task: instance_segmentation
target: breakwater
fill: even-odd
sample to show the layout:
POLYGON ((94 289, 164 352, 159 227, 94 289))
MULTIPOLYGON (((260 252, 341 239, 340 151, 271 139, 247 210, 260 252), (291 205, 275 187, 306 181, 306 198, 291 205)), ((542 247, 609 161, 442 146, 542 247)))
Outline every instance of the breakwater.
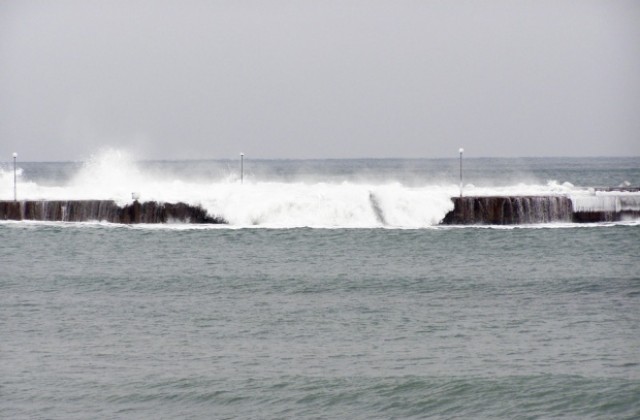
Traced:
POLYGON ((107 200, 74 200, 70 201, 58 200, 23 200, 21 201, 0 201, 0 220, 17 220, 58 221, 69 222, 102 221, 127 224, 148 223, 203 223, 216 224, 227 223, 224 219, 210 215, 199 206, 195 206, 183 203, 165 203, 153 201, 142 202, 136 201, 120 207, 115 201, 107 200))
POLYGON ((564 196, 466 196, 452 198, 454 209, 448 213, 442 221, 443 225, 465 225, 478 224, 503 225, 561 222, 588 223, 628 220, 640 218, 640 196, 625 196, 589 197, 574 199, 564 196))
POLYGON ((557 222, 572 222, 572 203, 568 197, 560 196, 493 196, 479 197, 471 196, 469 197, 456 197, 452 199, 454 203, 454 209, 445 216, 442 224, 489 224, 498 225, 557 222))
MULTIPOLYGON (((446 214, 440 224, 445 225, 509 225, 558 222, 577 223, 611 222, 625 220, 640 219, 640 193, 630 195, 612 195, 598 196, 594 195, 571 197, 558 195, 548 196, 469 196, 452 198, 454 208, 446 214)), ((23 200, 21 201, 0 201, 0 220, 23 220, 72 222, 101 221, 127 224, 150 223, 174 223, 223 224, 227 222, 224 218, 208 214, 202 207, 183 203, 166 203, 153 201, 141 202, 137 201, 121 206, 111 200, 23 200)), ((380 204, 371 196, 372 208, 381 224, 386 224, 380 204)))

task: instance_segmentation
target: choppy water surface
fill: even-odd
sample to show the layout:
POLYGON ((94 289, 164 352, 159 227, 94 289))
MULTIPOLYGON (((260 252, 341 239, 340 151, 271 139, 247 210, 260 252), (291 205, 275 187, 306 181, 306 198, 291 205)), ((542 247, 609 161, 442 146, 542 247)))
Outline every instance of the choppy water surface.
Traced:
POLYGON ((249 418, 300 417, 327 418, 468 417, 485 418, 544 417, 633 418, 640 415, 640 327, 639 226, 633 225, 524 229, 449 228, 418 230, 355 229, 343 230, 291 229, 192 230, 10 223, 0 225, 2 276, 0 287, 1 350, 0 413, 1 417, 84 418, 228 417, 249 418))
MULTIPOLYGON (((132 163, 112 154, 85 164, 22 164, 17 182, 22 198, 101 198, 128 200, 133 184, 154 199, 180 198, 239 216, 229 227, 155 226, 21 222, 0 222, 0 418, 434 418, 640 418, 640 222, 591 225, 546 225, 515 227, 432 227, 449 196, 457 194, 457 161, 285 161, 256 163, 241 186, 229 163, 193 162, 132 163), (381 227, 367 201, 372 191, 393 224, 381 227), (324 229, 299 227, 320 219, 324 229)), ((640 183, 639 159, 477 160, 470 162, 467 188, 481 193, 545 193, 580 194, 588 187, 640 183)), ((0 167, 0 199, 13 194, 13 172, 0 167)))

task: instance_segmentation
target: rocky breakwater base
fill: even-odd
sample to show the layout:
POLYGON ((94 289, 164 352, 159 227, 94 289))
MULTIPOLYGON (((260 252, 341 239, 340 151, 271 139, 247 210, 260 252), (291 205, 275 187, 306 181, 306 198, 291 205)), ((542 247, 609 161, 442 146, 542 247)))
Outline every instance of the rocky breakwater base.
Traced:
POLYGON ((565 196, 468 196, 451 198, 455 208, 446 215, 441 224, 446 225, 506 225, 552 223, 586 223, 609 222, 640 219, 640 195, 611 195, 603 197, 589 196, 578 199, 565 196))
POLYGON ((44 200, 24 200, 22 201, 0 201, 0 220, 17 220, 77 222, 96 221, 126 224, 153 223, 184 223, 207 224, 221 224, 226 223, 225 219, 209 215, 203 208, 183 203, 165 203, 153 201, 142 202, 136 201, 120 207, 115 201, 107 200, 82 200, 66 201, 44 200))

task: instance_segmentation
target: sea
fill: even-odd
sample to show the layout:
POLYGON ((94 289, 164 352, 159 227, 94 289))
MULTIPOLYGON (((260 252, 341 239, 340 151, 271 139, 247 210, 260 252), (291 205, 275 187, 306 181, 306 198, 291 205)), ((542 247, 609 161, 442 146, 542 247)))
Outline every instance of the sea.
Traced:
MULTIPOLYGON (((130 204, 133 192, 145 200, 189 202, 229 221, 227 225, 70 223, 66 222, 0 221, 0 418, 13 419, 411 419, 425 418, 444 419, 640 419, 640 220, 586 224, 561 223, 509 226, 439 226, 456 195, 544 195, 593 196, 595 187, 640 186, 640 158, 463 158, 429 159, 259 160, 234 160, 146 161, 112 149, 80 162, 16 162, 16 199, 108 199, 130 204)), ((0 164, 0 200, 14 199, 14 169, 12 161, 0 164)))

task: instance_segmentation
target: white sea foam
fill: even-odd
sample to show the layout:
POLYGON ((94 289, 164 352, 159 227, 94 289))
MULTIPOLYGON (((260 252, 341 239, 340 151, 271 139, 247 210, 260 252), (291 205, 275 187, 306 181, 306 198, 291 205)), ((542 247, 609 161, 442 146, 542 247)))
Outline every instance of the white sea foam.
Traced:
POLYGON ((606 192, 593 192, 589 194, 579 193, 575 193, 570 196, 572 200, 574 211, 580 211, 584 212, 593 211, 618 212, 623 211, 640 211, 640 194, 636 193, 620 192, 606 192))
POLYGON ((438 223, 453 206, 449 191, 438 187, 412 188, 395 183, 378 185, 371 184, 339 183, 297 183, 253 182, 240 185, 236 183, 218 183, 210 186, 210 192, 207 197, 200 197, 199 201, 210 213, 222 216, 233 225, 246 226, 291 227, 311 226, 316 227, 373 227, 377 226, 410 227, 424 227, 438 223))

